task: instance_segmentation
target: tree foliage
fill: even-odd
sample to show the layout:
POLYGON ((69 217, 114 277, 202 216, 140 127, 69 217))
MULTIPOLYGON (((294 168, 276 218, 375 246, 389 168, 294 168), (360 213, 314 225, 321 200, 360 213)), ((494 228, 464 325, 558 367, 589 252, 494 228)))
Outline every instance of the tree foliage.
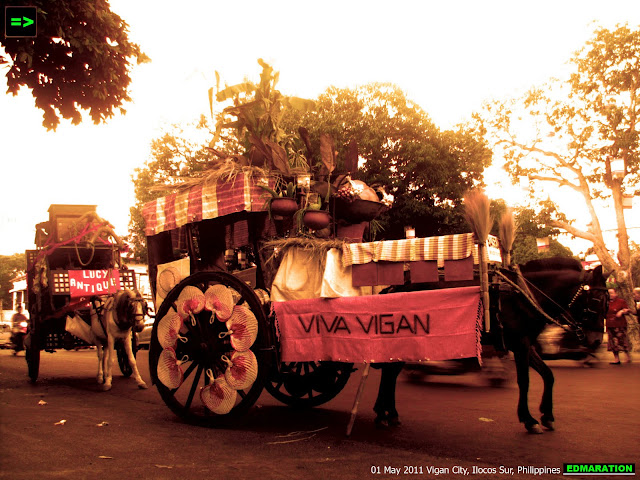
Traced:
POLYGON ((309 160, 312 165, 319 163, 320 134, 329 133, 335 140, 338 153, 338 170, 344 170, 344 159, 348 158, 352 140, 356 142, 361 170, 353 175, 371 185, 381 185, 397 199, 389 214, 384 218, 386 238, 404 237, 404 226, 413 225, 418 236, 440 235, 457 231, 464 225, 461 203, 465 191, 481 183, 483 170, 491 156, 480 135, 470 130, 440 131, 421 108, 406 97, 403 91, 393 84, 375 83, 351 89, 331 87, 317 99, 315 110, 302 113, 288 110, 283 122, 291 129, 302 126, 309 131, 313 154, 309 160))
POLYGON ((640 194, 639 158, 640 70, 640 29, 633 30, 626 26, 618 26, 614 31, 599 27, 585 46, 571 58, 572 73, 567 80, 551 80, 548 84, 532 89, 521 98, 488 104, 482 118, 491 145, 504 151, 507 169, 514 179, 528 177, 532 191, 544 191, 544 185, 551 184, 577 192, 582 198, 592 221, 586 229, 577 228, 570 217, 571 210, 562 211, 550 199, 542 206, 546 224, 592 242, 596 253, 606 270, 613 272, 625 298, 630 302, 632 283, 629 240, 623 210, 623 196, 640 194), (596 207, 604 201, 615 214, 618 243, 616 257, 609 251, 603 239, 603 229, 596 207), (616 173, 615 163, 621 163, 622 168, 616 173))
POLYGON ((93 121, 97 124, 113 116, 116 107, 124 114, 123 102, 131 101, 128 92, 133 58, 139 63, 148 61, 148 57, 141 51, 140 46, 128 40, 128 26, 120 17, 111 11, 107 0, 59 0, 54 2, 45 0, 11 1, 12 6, 37 6, 37 36, 33 38, 6 38, 0 33, 0 65, 9 64, 7 75, 8 93, 17 94, 22 85, 31 89, 37 107, 43 110, 43 125, 48 129, 56 129, 61 116, 75 124, 82 122, 81 110, 88 110, 93 121))
MULTIPOLYGON (((213 156, 208 146, 209 142, 192 138, 185 133, 185 129, 175 124, 171 129, 158 138, 153 140, 151 144, 150 158, 144 166, 136 169, 132 177, 136 202, 134 206, 130 208, 129 234, 127 240, 132 247, 131 256, 137 261, 146 263, 147 257, 145 234, 145 225, 142 213, 142 208, 144 204, 164 195, 168 192, 161 187, 170 187, 178 182, 182 178, 189 177, 204 170, 208 162, 213 156)), ((211 138, 213 133, 206 118, 202 116, 196 125, 186 126, 190 130, 196 130, 201 138, 211 138)), ((234 141, 230 138, 227 143, 231 145, 234 141)))
POLYGON ((11 280, 17 276, 20 272, 24 272, 26 269, 26 262, 25 253, 8 256, 0 256, 0 299, 4 305, 4 308, 8 309, 11 304, 11 296, 10 291, 13 287, 11 280))

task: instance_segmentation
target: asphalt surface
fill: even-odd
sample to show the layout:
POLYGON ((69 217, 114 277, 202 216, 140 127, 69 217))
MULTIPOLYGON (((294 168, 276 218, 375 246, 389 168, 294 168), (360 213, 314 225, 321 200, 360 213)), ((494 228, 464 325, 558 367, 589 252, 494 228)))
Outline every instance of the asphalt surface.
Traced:
MULTIPOLYGON (((333 401, 312 410, 298 411, 282 405, 265 392, 248 414, 231 429, 209 429, 185 424, 168 410, 153 386, 146 390, 137 389, 134 380, 115 375, 113 390, 103 393, 95 380, 97 362, 94 350, 42 352, 40 377, 35 386, 27 381, 25 357, 0 350, 0 479, 93 479, 115 480, 134 479, 305 479, 472 478, 477 479, 568 478, 551 474, 518 473, 518 467, 561 468, 563 463, 588 462, 638 462, 640 445, 640 364, 609 366, 610 354, 603 352, 599 366, 587 369, 572 361, 550 361, 556 377, 555 399, 556 431, 535 435, 528 434, 516 419, 517 387, 512 379, 504 388, 489 388, 481 374, 431 378, 415 383, 402 375, 398 387, 398 407, 404 424, 393 430, 379 430, 374 427, 372 410, 380 372, 373 370, 367 383, 353 433, 348 439, 344 434, 362 369, 353 374, 346 388, 333 401)), ((530 408, 535 415, 541 392, 541 380, 531 377, 530 408)), ((146 351, 140 351, 139 362, 143 378, 149 382, 146 351)))

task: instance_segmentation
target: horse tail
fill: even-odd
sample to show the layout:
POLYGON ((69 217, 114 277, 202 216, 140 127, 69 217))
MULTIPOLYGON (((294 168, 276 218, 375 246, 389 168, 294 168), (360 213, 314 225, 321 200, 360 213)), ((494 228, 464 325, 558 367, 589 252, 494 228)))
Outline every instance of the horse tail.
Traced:
POLYGON ((498 235, 500 242, 500 246, 503 259, 503 265, 508 266, 511 264, 511 252, 515 236, 515 232, 517 228, 514 218, 512 209, 508 208, 506 212, 503 214, 498 223, 499 230, 498 231, 498 235))
POLYGON ((488 198, 484 192, 480 190, 474 190, 466 194, 464 198, 465 212, 465 217, 471 228, 477 241, 481 244, 485 244, 490 230, 493 223, 489 209, 490 203, 488 198))

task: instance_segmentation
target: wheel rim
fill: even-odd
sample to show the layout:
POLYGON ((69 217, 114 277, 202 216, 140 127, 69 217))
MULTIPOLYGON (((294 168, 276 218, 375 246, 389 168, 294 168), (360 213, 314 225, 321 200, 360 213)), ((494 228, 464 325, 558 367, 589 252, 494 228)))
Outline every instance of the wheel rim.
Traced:
MULTIPOLYGON (((120 369, 123 376, 128 378, 132 375, 133 371, 129 363, 125 348, 123 341, 116 344, 116 350, 117 358, 120 369)), ((132 351, 135 358, 138 351, 133 344, 132 346, 132 351)), ((135 344, 135 341, 131 342, 135 344)))
POLYGON ((353 364, 337 362, 283 362, 280 366, 280 370, 273 372, 266 386, 267 391, 276 399, 288 405, 299 408, 310 408, 326 403, 335 397, 345 386, 353 370, 353 364))
POLYGON ((171 290, 159 309, 151 336, 149 357, 151 377, 167 406, 180 417, 188 422, 209 426, 215 426, 227 423, 232 419, 244 414, 257 400, 264 386, 269 365, 273 355, 267 321, 262 306, 253 291, 244 283, 232 276, 223 272, 201 272, 190 276, 171 290), (179 335, 183 338, 175 342, 175 356, 178 361, 185 361, 179 366, 183 373, 182 383, 176 388, 169 388, 160 381, 158 375, 158 363, 163 350, 158 337, 158 325, 167 314, 175 314, 178 310, 176 303, 181 292, 187 287, 195 287, 204 293, 210 286, 223 285, 233 292, 235 305, 241 305, 249 309, 256 318, 258 325, 257 338, 251 347, 258 364, 258 375, 252 385, 243 390, 238 390, 235 405, 228 414, 215 414, 206 407, 200 397, 200 390, 212 383, 211 378, 223 376, 229 366, 223 359, 223 355, 230 359, 233 350, 229 336, 223 336, 229 332, 224 321, 218 321, 214 312, 204 309, 183 321, 184 326, 179 335))

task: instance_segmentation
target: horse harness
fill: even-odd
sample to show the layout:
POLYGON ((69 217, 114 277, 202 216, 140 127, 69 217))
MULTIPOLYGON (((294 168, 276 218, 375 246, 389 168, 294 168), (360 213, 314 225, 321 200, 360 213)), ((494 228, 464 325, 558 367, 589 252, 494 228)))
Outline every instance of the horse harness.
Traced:
POLYGON ((586 271, 580 272, 580 285, 566 309, 552 299, 532 283, 526 279, 522 273, 517 269, 515 273, 524 284, 522 286, 511 280, 501 271, 495 271, 500 278, 524 297, 534 309, 550 323, 554 324, 569 332, 574 332, 580 341, 585 338, 584 329, 580 323, 576 321, 570 311, 578 299, 584 295, 586 295, 585 307, 583 313, 590 315, 597 315, 598 311, 594 308, 594 303, 600 303, 599 299, 594 298, 593 292, 602 290, 607 291, 606 287, 594 287, 586 283, 586 271), (546 313, 532 295, 530 289, 533 289, 557 306, 562 312, 560 316, 566 323, 560 321, 546 313))
POLYGON ((126 295, 126 302, 119 301, 116 305, 116 298, 108 295, 103 302, 103 297, 91 297, 91 303, 92 307, 95 311, 105 338, 107 338, 106 326, 104 320, 106 312, 110 310, 115 311, 115 315, 112 314, 115 323, 118 328, 123 331, 133 327, 138 317, 144 318, 145 312, 145 300, 141 297, 131 297, 125 292, 120 292, 115 295, 126 295), (143 302, 142 313, 134 313, 130 316, 126 315, 126 311, 121 311, 128 308, 128 302, 143 302))

